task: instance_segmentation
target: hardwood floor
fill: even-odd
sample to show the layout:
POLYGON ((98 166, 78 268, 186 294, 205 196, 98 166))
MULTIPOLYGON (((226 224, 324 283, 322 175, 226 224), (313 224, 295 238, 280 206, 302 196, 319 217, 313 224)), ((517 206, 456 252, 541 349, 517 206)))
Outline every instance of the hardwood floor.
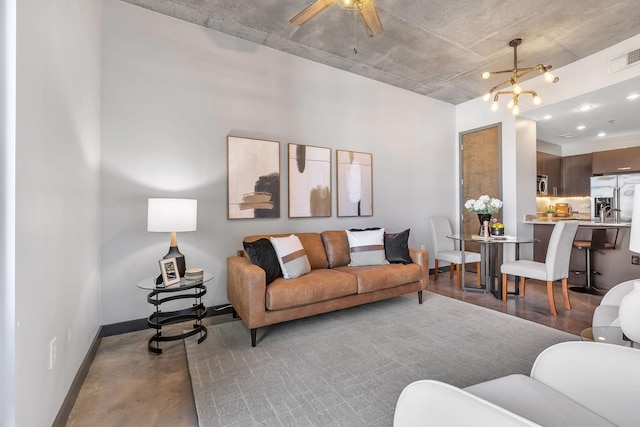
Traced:
MULTIPOLYGON (((429 291, 476 305, 509 314, 573 334, 579 335, 583 329, 590 327, 595 307, 600 303, 602 296, 570 292, 571 310, 564 310, 560 282, 554 283, 554 293, 558 315, 554 317, 550 315, 545 283, 537 280, 526 280, 526 297, 510 295, 506 303, 496 298, 492 294, 472 291, 463 291, 456 289, 455 278, 449 281, 449 273, 439 273, 438 283, 433 280, 433 275, 430 276, 429 291)), ((468 271, 465 275, 465 283, 471 287, 476 285, 476 274, 468 271)), ((514 290, 513 282, 509 282, 509 291, 514 290)))
MULTIPOLYGON (((67 422, 66 426, 89 426, 94 427, 119 425, 124 426, 197 426, 197 417, 191 389, 183 341, 174 341, 163 344, 164 353, 160 356, 147 352, 147 340, 152 330, 144 330, 103 339, 67 422)), ((564 311, 559 283, 556 287, 557 316, 550 316, 545 284, 535 281, 527 281, 526 297, 512 296, 504 303, 488 293, 456 290, 456 280, 450 280, 446 271, 436 283, 430 275, 429 291, 442 295, 526 319, 577 335, 584 329, 590 326, 594 310, 603 297, 571 292, 570 297, 573 310, 564 311)), ((227 314, 204 319, 206 325, 238 320, 227 314)), ((475 273, 466 273, 465 280, 472 287, 476 279, 475 273)), ((179 329, 189 324, 178 324, 170 327, 179 329)))

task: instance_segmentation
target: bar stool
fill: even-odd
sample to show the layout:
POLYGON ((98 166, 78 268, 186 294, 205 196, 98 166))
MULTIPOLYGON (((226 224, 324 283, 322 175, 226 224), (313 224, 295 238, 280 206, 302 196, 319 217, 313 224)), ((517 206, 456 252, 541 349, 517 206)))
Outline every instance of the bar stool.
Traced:
POLYGON ((591 240, 574 240, 573 245, 574 248, 585 251, 585 270, 572 270, 572 273, 579 275, 586 274, 586 286, 574 286, 569 288, 570 290, 581 293, 587 293, 597 295, 603 295, 606 291, 598 288, 594 286, 595 276, 601 274, 595 268, 593 261, 593 251, 598 251, 608 249, 615 249, 618 235, 619 229, 615 227, 615 236, 612 243, 607 241, 607 228, 592 228, 591 240))

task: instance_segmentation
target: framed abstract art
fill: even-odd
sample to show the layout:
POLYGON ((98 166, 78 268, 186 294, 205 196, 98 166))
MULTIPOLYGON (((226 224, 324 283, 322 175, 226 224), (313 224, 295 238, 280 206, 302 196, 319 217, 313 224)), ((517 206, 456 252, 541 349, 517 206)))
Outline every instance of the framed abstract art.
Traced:
POLYGON ((328 217, 332 216, 331 193, 331 149, 327 148, 296 144, 288 144, 289 195, 289 217, 293 218, 306 217, 328 217))
POLYGON ((372 154, 352 151, 336 150, 337 166, 337 217, 368 216, 373 216, 373 194, 372 171, 372 154))
POLYGON ((228 136, 227 140, 228 156, 228 219, 280 218, 280 142, 232 136, 228 136))

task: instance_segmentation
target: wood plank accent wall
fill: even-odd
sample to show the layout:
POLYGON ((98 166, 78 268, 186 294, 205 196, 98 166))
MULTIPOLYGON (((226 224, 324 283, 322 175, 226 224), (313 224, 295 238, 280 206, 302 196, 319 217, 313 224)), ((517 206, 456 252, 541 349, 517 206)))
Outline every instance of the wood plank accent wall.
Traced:
MULTIPOLYGON (((461 194, 462 194, 461 209, 463 213, 463 233, 477 234, 480 224, 477 215, 466 210, 463 205, 467 199, 476 199, 485 193, 491 197, 502 199, 501 192, 501 173, 500 136, 501 128, 499 124, 487 128, 461 133, 461 172, 463 181, 461 194)), ((466 250, 479 251, 479 245, 469 241, 465 246, 466 250)), ((492 217, 501 220, 501 212, 492 217)))

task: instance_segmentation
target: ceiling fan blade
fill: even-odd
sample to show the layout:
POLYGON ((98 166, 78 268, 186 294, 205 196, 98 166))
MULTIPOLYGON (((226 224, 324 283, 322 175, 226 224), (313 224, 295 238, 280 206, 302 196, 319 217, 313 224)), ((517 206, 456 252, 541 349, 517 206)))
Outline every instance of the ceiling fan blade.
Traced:
POLYGON ((304 24, 311 19, 320 13, 335 2, 334 0, 317 0, 292 18, 289 22, 294 25, 300 26, 304 24))
POLYGON ((361 19, 370 38, 382 33, 383 29, 382 24, 379 17, 377 9, 373 0, 367 7, 358 10, 361 19))

